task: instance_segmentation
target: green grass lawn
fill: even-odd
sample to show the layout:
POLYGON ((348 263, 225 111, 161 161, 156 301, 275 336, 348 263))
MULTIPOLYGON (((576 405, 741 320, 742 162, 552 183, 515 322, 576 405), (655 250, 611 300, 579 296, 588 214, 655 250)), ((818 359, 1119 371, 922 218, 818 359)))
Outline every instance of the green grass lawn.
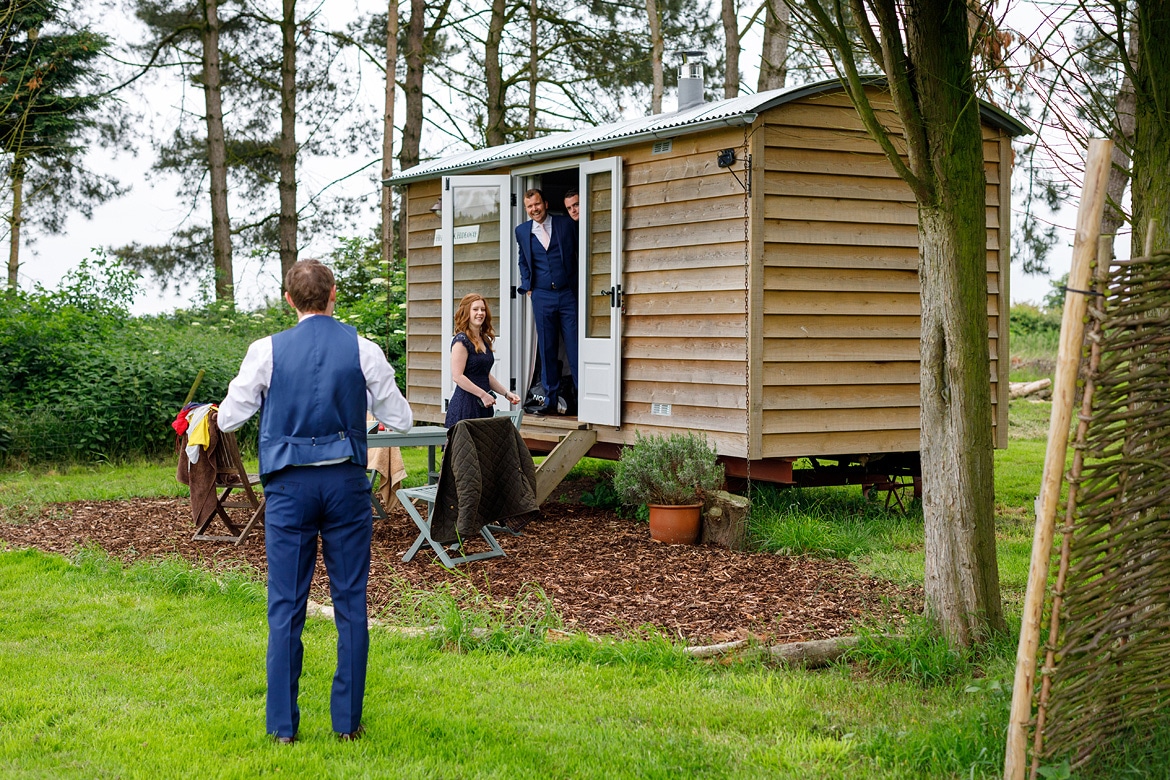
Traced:
MULTIPOLYGON (((839 778, 999 777, 1014 658, 1014 637, 1001 637, 977 652, 954 652, 912 618, 899 641, 869 640, 851 663, 816 672, 773 668, 754 661, 697 662, 662 638, 610 642, 543 634, 541 620, 497 610, 464 615, 435 593, 409 619, 445 626, 437 639, 414 639, 376 628, 372 634, 366 715, 368 738, 350 745, 334 741, 328 720, 328 695, 337 634, 328 620, 308 621, 301 741, 288 748, 264 738, 264 591, 248 571, 213 575, 178 561, 144 562, 125 568, 90 549, 69 560, 30 551, 0 552, 0 777, 318 776, 339 777, 748 777, 839 778), (469 625, 489 625, 488 638, 472 638, 469 625)), ((753 495, 752 540, 757 547, 789 553, 850 558, 864 571, 908 585, 922 584, 922 512, 891 513, 853 488, 778 490, 760 486, 753 495)), ((1037 431, 1049 405, 1013 405, 1010 448, 996 453, 998 563, 1008 621, 1017 626, 1028 567, 1033 512, 1045 446, 1037 431)), ((182 495, 169 462, 15 471, 0 474, 0 521, 20 522, 51 501, 182 495)), ((1155 777, 1170 755, 1170 732, 1154 757, 1126 758, 1110 777, 1155 777)), ((412 485, 425 481, 425 449, 404 449, 412 485)), ((585 461, 573 476, 596 477, 607 473, 606 463, 585 461)))
MULTIPOLYGON (((219 579, 175 562, 122 568, 91 552, 73 563, 37 552, 0 553, 0 598, 6 606, 0 644, 0 775, 30 777, 250 777, 260 775, 350 777, 662 777, 965 777, 994 775, 1008 700, 1001 685, 971 686, 959 679, 926 688, 914 682, 861 674, 845 666, 819 672, 785 671, 742 662, 728 666, 691 660, 664 641, 618 642, 528 642, 523 652, 509 652, 507 643, 452 652, 441 643, 373 631, 366 711, 367 738, 353 745, 333 740, 327 713, 335 634, 331 622, 311 619, 305 630, 306 663, 302 686, 302 740, 287 748, 264 738, 264 600, 262 587, 240 576, 219 579)), ((1008 663, 996 661, 989 670, 1002 680, 1011 672, 1008 663)))

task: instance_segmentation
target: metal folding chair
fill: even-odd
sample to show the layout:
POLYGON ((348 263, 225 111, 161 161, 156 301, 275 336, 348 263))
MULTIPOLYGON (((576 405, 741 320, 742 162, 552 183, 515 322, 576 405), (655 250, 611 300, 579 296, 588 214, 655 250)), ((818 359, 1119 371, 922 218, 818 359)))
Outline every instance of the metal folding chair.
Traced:
MULTIPOLYGON (((396 493, 401 504, 421 532, 402 559, 405 563, 412 560, 424 543, 429 545, 446 568, 453 568, 458 564, 491 558, 505 556, 492 531, 505 531, 514 535, 520 535, 503 526, 486 525, 480 529, 479 534, 488 545, 489 550, 465 555, 463 540, 445 547, 431 537, 430 523, 439 486, 435 483, 430 485, 399 489, 396 493), (426 505, 426 518, 422 516, 415 501, 426 505)), ((514 409, 509 411, 497 410, 495 417, 511 417, 516 428, 520 428, 524 412, 518 404, 514 409)))

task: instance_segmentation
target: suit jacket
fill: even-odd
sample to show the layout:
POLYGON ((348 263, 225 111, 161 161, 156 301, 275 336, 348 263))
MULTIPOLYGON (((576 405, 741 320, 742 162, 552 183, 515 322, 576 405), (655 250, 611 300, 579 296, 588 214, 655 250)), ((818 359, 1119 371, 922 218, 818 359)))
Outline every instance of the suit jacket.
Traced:
MULTIPOLYGON (((566 263, 572 278, 576 281, 578 270, 578 224, 566 215, 549 214, 547 218, 551 223, 553 241, 560 247, 565 254, 566 263)), ((525 293, 532 289, 531 285, 534 273, 534 263, 531 250, 532 242, 536 240, 532 233, 533 221, 529 220, 515 227, 515 235, 519 249, 520 284, 517 292, 525 293)))

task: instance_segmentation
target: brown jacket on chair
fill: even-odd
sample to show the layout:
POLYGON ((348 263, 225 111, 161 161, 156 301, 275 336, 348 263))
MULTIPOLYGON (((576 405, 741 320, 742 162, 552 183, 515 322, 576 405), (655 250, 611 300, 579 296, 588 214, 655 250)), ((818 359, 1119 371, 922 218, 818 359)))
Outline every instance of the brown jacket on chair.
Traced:
POLYGON ((431 522, 431 538, 443 545, 478 534, 483 525, 501 522, 509 518, 537 511, 539 507, 535 495, 535 466, 521 435, 509 416, 462 420, 450 430, 444 455, 431 522))
POLYGON ((191 464, 186 453, 187 438, 186 434, 178 438, 177 443, 179 455, 176 477, 179 482, 190 487, 191 508, 192 516, 196 526, 200 526, 215 513, 217 504, 216 490, 219 456, 219 431, 216 423, 217 413, 214 409, 208 412, 209 443, 195 464, 191 464))

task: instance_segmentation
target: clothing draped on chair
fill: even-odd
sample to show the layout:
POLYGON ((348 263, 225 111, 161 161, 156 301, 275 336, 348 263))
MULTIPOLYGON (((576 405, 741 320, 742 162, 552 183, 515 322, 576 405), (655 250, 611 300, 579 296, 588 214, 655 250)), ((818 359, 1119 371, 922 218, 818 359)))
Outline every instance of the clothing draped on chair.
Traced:
POLYGON ((188 433, 178 439, 179 458, 176 475, 178 481, 189 486, 192 516, 196 529, 193 539, 203 541, 230 541, 240 544, 264 515, 264 499, 259 487, 259 476, 246 473, 234 434, 219 431, 217 423, 217 411, 213 408, 206 414, 208 442, 194 463, 187 455, 188 433), (238 524, 233 520, 227 509, 250 509, 250 516, 246 523, 238 524), (217 516, 229 532, 223 535, 210 535, 206 532, 217 516))
POLYGON ((431 525, 431 538, 440 543, 449 543, 478 534, 484 526, 538 510, 535 491, 535 466, 522 437, 510 418, 501 416, 491 418, 464 420, 451 430, 440 474, 431 525))

